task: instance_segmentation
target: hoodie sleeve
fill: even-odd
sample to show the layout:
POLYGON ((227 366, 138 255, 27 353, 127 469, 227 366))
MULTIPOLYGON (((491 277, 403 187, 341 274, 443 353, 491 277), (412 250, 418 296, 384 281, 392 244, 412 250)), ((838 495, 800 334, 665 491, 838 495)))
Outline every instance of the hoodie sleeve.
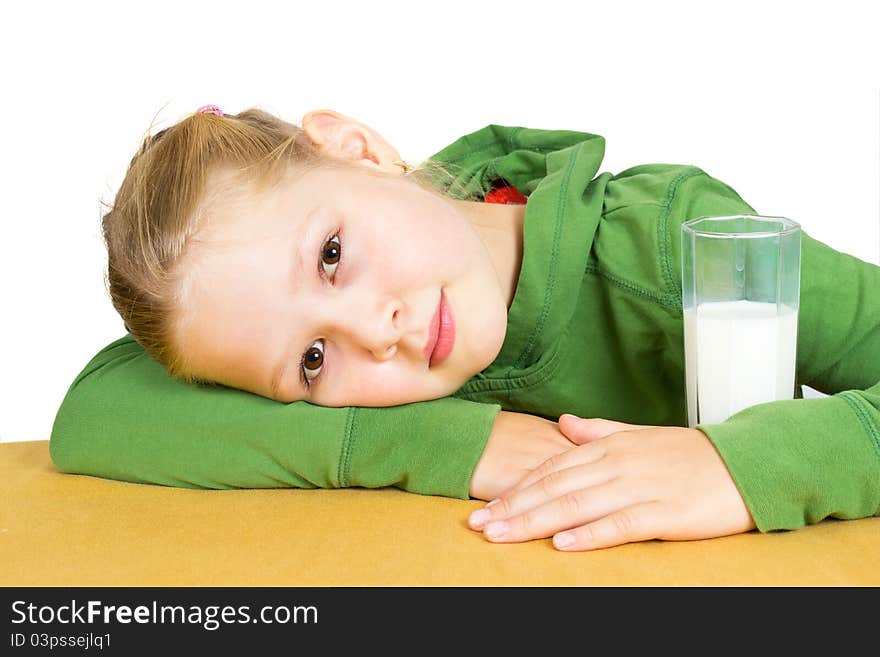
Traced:
MULTIPOLYGON (((724 460, 760 531, 798 528, 828 518, 855 519, 879 514, 880 508, 880 268, 829 247, 803 233, 802 237, 801 290, 798 326, 796 381, 832 396, 818 399, 794 399, 761 404, 742 410, 722 423, 697 426, 708 436, 724 460)), ((702 172, 685 180, 674 194, 673 207, 672 246, 679 240, 680 221, 701 216, 755 212, 729 187, 702 172)))
POLYGON ((167 376, 163 368, 128 335, 103 348, 72 383, 56 415, 49 446, 53 462, 61 472, 91 475, 126 481, 184 487, 214 489, 296 487, 301 488, 372 487, 395 486, 413 492, 467 499, 471 475, 483 450, 500 406, 451 397, 385 408, 350 407, 328 408, 302 401, 286 404, 231 388, 184 384, 167 376))

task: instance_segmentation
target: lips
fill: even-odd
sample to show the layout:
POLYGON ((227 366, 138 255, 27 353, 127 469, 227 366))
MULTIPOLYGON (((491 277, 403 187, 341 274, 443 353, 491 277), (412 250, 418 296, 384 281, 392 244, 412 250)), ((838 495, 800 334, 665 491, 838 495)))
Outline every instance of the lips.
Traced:
POLYGON ((424 356, 429 362, 429 368, 442 363, 451 353, 454 345, 455 335, 454 319, 444 292, 441 288, 440 300, 430 323, 428 341, 423 351, 424 356))

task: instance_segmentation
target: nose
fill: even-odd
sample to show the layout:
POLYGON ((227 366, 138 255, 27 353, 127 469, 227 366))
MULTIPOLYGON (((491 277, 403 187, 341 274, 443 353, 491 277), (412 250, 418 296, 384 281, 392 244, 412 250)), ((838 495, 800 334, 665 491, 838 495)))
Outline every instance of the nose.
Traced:
POLYGON ((398 297, 385 294, 378 294, 352 288, 348 294, 340 294, 335 303, 330 305, 327 319, 328 333, 337 332, 355 345, 370 352, 377 360, 384 361, 395 356, 402 337, 402 310, 403 304, 398 297))

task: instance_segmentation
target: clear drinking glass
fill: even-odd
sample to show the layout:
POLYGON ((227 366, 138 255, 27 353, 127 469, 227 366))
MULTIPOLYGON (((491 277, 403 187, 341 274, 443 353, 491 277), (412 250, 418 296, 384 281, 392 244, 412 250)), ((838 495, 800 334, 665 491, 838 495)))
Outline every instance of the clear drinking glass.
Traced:
POLYGON ((761 403, 794 397, 800 274, 801 232, 799 224, 787 218, 749 215, 698 217, 681 225, 682 283, 688 423, 691 428, 699 424, 719 423, 743 409, 761 403))

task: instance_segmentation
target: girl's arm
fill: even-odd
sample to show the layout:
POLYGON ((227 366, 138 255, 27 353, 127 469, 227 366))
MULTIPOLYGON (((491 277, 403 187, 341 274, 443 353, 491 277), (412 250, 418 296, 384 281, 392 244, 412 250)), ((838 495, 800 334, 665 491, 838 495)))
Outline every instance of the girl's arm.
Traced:
POLYGON ((472 486, 474 495, 489 499, 520 479, 526 471, 569 445, 554 422, 521 414, 501 413, 498 405, 473 402, 452 397, 386 408, 326 408, 303 402, 284 404, 232 388, 187 385, 172 379, 129 335, 108 345, 93 358, 69 388, 56 417, 50 441, 51 458, 61 471, 135 482, 195 488, 366 487, 396 486, 412 492, 467 498, 472 486), (484 459, 472 484, 471 477, 489 439, 490 462, 484 459), (522 446, 525 432, 533 439, 530 446, 522 446))

